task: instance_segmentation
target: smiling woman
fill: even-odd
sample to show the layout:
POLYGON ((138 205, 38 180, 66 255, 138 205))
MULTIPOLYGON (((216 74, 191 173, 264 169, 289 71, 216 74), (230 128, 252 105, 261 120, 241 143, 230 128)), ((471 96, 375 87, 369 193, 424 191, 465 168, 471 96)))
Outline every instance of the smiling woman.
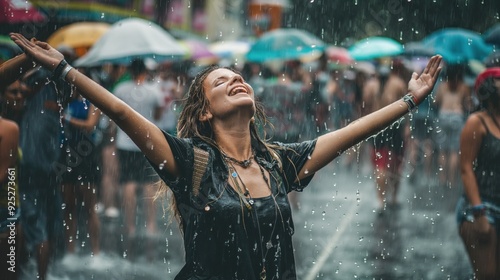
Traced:
MULTIPOLYGON (((345 150, 394 122, 423 101, 431 91, 439 74, 441 57, 435 55, 421 74, 414 73, 408 85, 409 92, 407 96, 345 127, 312 140, 298 143, 267 142, 259 132, 267 123, 262 106, 255 102, 251 86, 236 72, 228 68, 210 67, 202 71, 194 78, 179 119, 177 138, 164 132, 102 87, 69 66, 64 66, 62 78, 76 86, 82 95, 108 115, 138 146, 165 183, 160 191, 171 190, 176 203, 174 209, 178 215, 184 235, 185 265, 175 279, 296 279, 292 238, 294 227, 287 194, 293 191, 302 191, 308 184, 315 173, 329 163, 345 150), (193 178, 201 183, 194 187, 193 178)), ((57 69, 63 59, 62 55, 46 43, 28 40, 19 34, 11 34, 11 38, 36 62, 52 70, 57 69)))

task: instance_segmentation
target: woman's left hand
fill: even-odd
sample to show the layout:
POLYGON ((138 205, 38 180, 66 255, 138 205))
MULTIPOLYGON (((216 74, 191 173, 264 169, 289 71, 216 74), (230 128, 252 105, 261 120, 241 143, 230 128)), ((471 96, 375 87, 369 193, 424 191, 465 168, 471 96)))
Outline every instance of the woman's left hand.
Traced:
POLYGON ((53 48, 48 44, 44 42, 38 41, 35 39, 30 40, 26 39, 23 35, 16 33, 11 33, 10 38, 29 56, 35 61, 39 63, 48 69, 52 71, 55 69, 64 58, 64 57, 60 52, 53 48))
POLYGON ((419 105, 431 92, 439 76, 441 69, 440 65, 442 58, 439 54, 431 58, 428 63, 426 67, 419 76, 415 71, 412 75, 411 79, 408 84, 408 93, 412 95, 416 100, 419 105))

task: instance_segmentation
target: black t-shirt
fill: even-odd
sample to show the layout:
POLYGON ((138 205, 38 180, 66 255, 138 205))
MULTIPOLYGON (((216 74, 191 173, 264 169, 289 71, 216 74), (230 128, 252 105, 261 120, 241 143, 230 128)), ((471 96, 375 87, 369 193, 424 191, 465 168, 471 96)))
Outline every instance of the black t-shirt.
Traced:
POLYGON ((159 166, 153 166, 164 181, 173 191, 181 217, 184 236, 184 246, 186 250, 185 265, 175 279, 251 279, 259 279, 265 256, 266 279, 296 279, 292 239, 294 228, 287 193, 294 191, 301 191, 310 182, 313 174, 305 179, 296 182, 298 171, 302 168, 314 149, 316 140, 291 144, 275 143, 284 148, 276 150, 282 162, 282 167, 264 150, 255 149, 257 162, 271 173, 270 180, 272 196, 254 199, 255 203, 251 210, 245 207, 237 193, 228 183, 228 169, 218 151, 202 141, 195 139, 177 138, 165 133, 167 139, 181 172, 180 178, 173 178, 159 166), (191 187, 195 146, 209 152, 207 168, 202 178, 199 195, 194 195, 191 187))

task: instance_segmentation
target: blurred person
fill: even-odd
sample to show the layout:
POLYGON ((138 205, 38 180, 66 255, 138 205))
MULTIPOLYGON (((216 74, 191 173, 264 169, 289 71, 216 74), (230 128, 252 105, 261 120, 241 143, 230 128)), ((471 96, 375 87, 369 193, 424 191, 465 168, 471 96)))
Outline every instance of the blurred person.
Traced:
POLYGON ((466 116, 470 112, 471 100, 470 90, 463 79, 464 65, 447 65, 445 73, 445 80, 439 84, 436 90, 435 103, 438 114, 438 130, 435 134, 438 146, 439 182, 440 186, 447 186, 454 187, 458 176, 459 158, 459 147, 460 135, 466 116))
POLYGON ((19 167, 19 193, 22 211, 20 221, 27 250, 35 255, 38 279, 46 279, 51 254, 51 242, 60 232, 61 221, 60 216, 61 209, 60 194, 57 188, 56 176, 53 168, 53 164, 59 156, 60 149, 59 144, 60 129, 59 110, 56 91, 54 83, 46 83, 47 79, 52 74, 43 68, 33 68, 33 62, 23 54, 0 65, 0 84, 4 85, 7 81, 12 82, 24 72, 30 71, 23 76, 22 80, 28 87, 26 94, 26 105, 20 123, 20 137, 19 144, 23 154, 23 158, 19 167))
POLYGON ((475 84, 475 93, 480 101, 480 110, 473 113, 468 117, 460 136, 460 168, 464 191, 457 204, 456 212, 459 232, 470 260, 475 275, 474 279, 500 279, 500 249, 499 245, 500 223, 500 132, 500 67, 485 69, 477 78, 475 84))
MULTIPOLYGON (((130 256, 133 257, 132 252, 137 232, 137 223, 140 221, 136 215, 137 203, 137 190, 142 191, 146 219, 145 224, 147 237, 155 237, 157 233, 156 218, 156 205, 153 199, 156 192, 153 183, 158 180, 154 171, 148 164, 146 159, 141 152, 130 136, 125 133, 122 129, 118 128, 117 133, 116 145, 118 154, 120 172, 120 176, 119 180, 122 187, 123 195, 122 199, 123 215, 125 227, 125 234, 127 238, 125 245, 130 256)), ((160 117, 161 109, 159 88, 158 84, 147 80, 148 75, 147 70, 142 60, 133 60, 129 68, 132 79, 121 83, 114 89, 114 95, 138 112, 142 116, 152 122, 157 122, 160 117)))
MULTIPOLYGON (((120 212, 118 208, 119 194, 118 190, 119 182, 119 166, 116 145, 116 138, 117 128, 115 123, 106 115, 102 114, 98 123, 98 127, 102 134, 101 158, 102 170, 102 175, 100 185, 100 197, 104 210, 104 216, 109 219, 115 219, 120 216, 120 212)), ((112 93, 114 88, 122 82, 130 80, 130 75, 125 66, 109 64, 102 67, 100 76, 92 78, 112 93)))
MULTIPOLYGON (((269 143, 263 140, 257 130, 257 125, 265 122, 263 107, 255 103, 253 89, 239 74, 228 68, 210 67, 197 74, 190 88, 185 106, 180 116, 177 137, 164 133, 153 123, 88 78, 67 65, 62 75, 57 70, 55 75, 73 83, 82 94, 114 120, 136 143, 165 183, 161 191, 171 190, 176 204, 172 205, 179 216, 184 237, 186 263, 175 279, 215 278, 226 279, 270 279, 277 278, 296 279, 292 236, 294 229, 287 193, 304 189, 317 171, 325 166, 348 148, 397 120, 419 104, 431 91, 439 75, 441 56, 434 56, 422 74, 413 74, 408 86, 408 95, 366 117, 353 122, 344 128, 322 135, 316 139, 297 143, 269 143), (205 169, 199 168, 202 163, 206 163, 205 169)), ((54 70, 64 58, 46 43, 29 41, 20 34, 11 34, 11 38, 37 62, 54 70)))
POLYGON ((3 90, 1 106, 0 110, 3 117, 11 120, 15 122, 19 125, 21 121, 23 110, 24 112, 25 100, 25 96, 29 89, 27 87, 21 80, 17 80, 5 88, 3 90))
MULTIPOLYGON (((397 196, 399 191, 405 148, 405 139, 408 127, 406 121, 400 121, 392 125, 382 131, 374 137, 374 146, 372 150, 372 161, 375 173, 377 194, 379 204, 378 209, 380 215, 388 206, 398 206, 397 196)), ((390 72, 385 83, 382 88, 382 94, 380 97, 379 102, 376 106, 384 107, 402 98, 406 93, 408 89, 405 80, 408 76, 408 72, 403 63, 399 61, 394 61, 390 72)), ((374 99, 373 103, 378 103, 374 99)))
POLYGON ((11 113, 16 113, 21 111, 19 104, 23 104, 22 99, 21 83, 17 80, 5 88, 0 88, 0 252, 2 252, 0 259, 0 266, 4 279, 9 280, 13 280, 18 279, 20 262, 19 258, 22 246, 19 225, 20 212, 19 179, 19 171, 18 166, 21 159, 21 151, 19 147, 19 127, 17 123, 9 118, 18 115, 11 113))
MULTIPOLYGON (((408 161, 411 167, 409 175, 409 182, 412 184, 416 184, 417 180, 424 185, 430 185, 435 176, 434 177, 432 171, 435 166, 435 150, 436 146, 433 140, 435 139, 434 135, 435 131, 436 111, 432 98, 428 98, 426 101, 422 102, 418 109, 414 111, 410 120, 411 136, 409 140, 409 148, 408 161)), ((416 67, 415 71, 421 71, 421 68, 416 67)))
POLYGON ((100 222, 97 213, 97 186, 100 178, 99 173, 100 169, 98 139, 95 133, 100 113, 88 100, 83 99, 76 90, 72 96, 70 101, 64 111, 63 150, 60 161, 61 166, 66 166, 66 171, 62 175, 61 190, 65 204, 64 215, 66 239, 66 254, 62 260, 62 264, 68 267, 80 265, 81 261, 76 255, 76 248, 78 228, 79 215, 81 209, 85 211, 88 228, 84 230, 90 238, 91 252, 91 259, 85 262, 95 269, 107 264, 100 253, 100 222))
POLYGON ((175 135, 178 116, 180 111, 175 102, 181 100, 184 94, 186 85, 185 84, 185 77, 180 73, 176 73, 176 72, 171 65, 168 66, 164 66, 160 68, 159 81, 160 91, 161 95, 160 97, 161 115, 158 120, 158 126, 163 130, 175 135))

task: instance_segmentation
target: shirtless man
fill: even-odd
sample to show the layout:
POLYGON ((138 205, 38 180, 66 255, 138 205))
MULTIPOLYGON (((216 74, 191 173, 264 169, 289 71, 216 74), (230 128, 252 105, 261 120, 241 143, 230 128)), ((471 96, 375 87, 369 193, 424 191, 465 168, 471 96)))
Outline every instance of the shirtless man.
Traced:
MULTIPOLYGON (((388 203, 387 199, 390 195, 389 205, 397 206, 397 194, 399 189, 405 145, 404 144, 405 133, 407 132, 407 127, 406 123, 396 123, 380 133, 375 137, 372 152, 372 162, 374 167, 379 207, 379 214, 385 209, 388 203)), ((372 110, 376 110, 389 104, 403 97, 407 92, 407 86, 405 82, 408 72, 401 62, 394 62, 392 69, 382 90, 382 95, 378 98, 372 98, 372 110)))
POLYGON ((440 168, 439 177, 439 182, 441 186, 448 184, 453 187, 456 182, 458 174, 458 167, 459 159, 458 155, 460 134, 467 114, 472 106, 470 88, 463 82, 463 66, 459 65, 449 65, 446 70, 446 79, 438 86, 436 96, 436 105, 438 108, 438 119, 440 131, 436 135, 436 140, 439 150, 439 164, 440 168))

